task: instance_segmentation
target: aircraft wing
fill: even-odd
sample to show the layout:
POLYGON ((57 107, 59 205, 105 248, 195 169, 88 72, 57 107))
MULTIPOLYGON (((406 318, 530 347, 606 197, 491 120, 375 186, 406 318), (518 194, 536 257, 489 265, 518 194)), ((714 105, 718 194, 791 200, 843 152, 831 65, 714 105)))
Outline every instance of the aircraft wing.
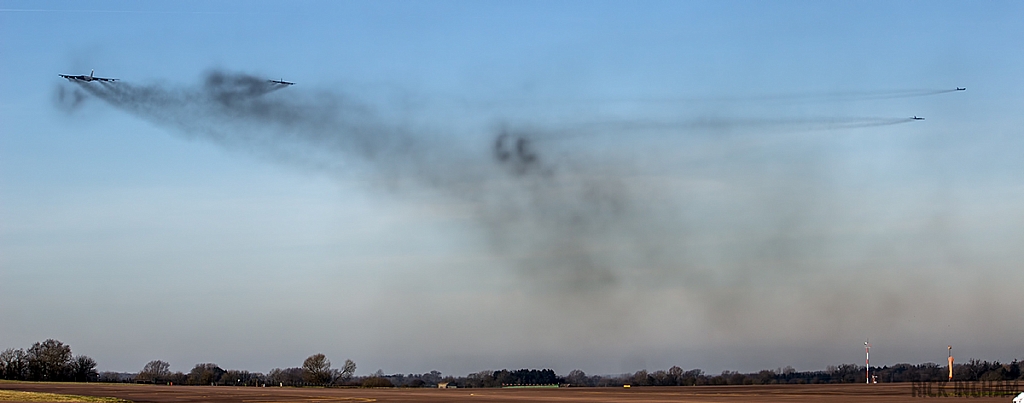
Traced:
POLYGON ((59 74, 60 77, 65 78, 71 80, 75 80, 85 82, 97 81, 106 82, 110 82, 119 81, 115 78, 111 78, 95 77, 91 72, 89 76, 83 75, 71 75, 59 74))

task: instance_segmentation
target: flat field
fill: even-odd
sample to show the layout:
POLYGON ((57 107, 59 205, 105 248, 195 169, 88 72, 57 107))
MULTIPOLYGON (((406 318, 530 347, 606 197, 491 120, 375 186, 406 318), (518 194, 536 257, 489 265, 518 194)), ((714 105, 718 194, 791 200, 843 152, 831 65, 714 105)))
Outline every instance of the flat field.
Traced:
POLYGON ((884 402, 933 401, 944 402, 965 401, 981 403, 994 402, 1010 403, 1012 397, 955 398, 911 398, 911 384, 898 384, 784 385, 669 387, 599 388, 515 389, 402 389, 394 388, 372 389, 306 388, 202 386, 168 386, 123 384, 0 382, 0 389, 92 396, 116 397, 137 402, 171 403, 204 402, 224 403, 331 402, 605 402, 808 402, 884 402))

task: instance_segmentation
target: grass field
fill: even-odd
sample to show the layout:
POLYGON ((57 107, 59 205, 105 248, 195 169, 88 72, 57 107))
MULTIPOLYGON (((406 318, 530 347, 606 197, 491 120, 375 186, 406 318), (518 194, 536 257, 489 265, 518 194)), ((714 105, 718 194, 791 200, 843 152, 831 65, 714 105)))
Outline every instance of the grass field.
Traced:
POLYGON ((5 402, 58 402, 81 403, 129 403, 130 401, 117 398, 74 395, 39 392, 8 390, 0 389, 0 401, 5 402))

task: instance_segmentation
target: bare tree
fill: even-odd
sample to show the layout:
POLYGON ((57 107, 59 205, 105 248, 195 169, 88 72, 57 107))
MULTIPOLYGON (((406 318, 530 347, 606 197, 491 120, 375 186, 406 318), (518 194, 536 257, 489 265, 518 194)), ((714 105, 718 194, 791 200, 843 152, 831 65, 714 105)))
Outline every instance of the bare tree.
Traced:
POLYGON ((137 380, 158 383, 164 382, 170 376, 169 363, 161 360, 154 360, 147 363, 137 376, 137 380))
POLYGON ((356 369, 356 365, 351 359, 346 359, 345 363, 340 371, 336 370, 333 372, 334 382, 340 383, 344 383, 349 381, 352 377, 356 369))
POLYGON ((17 349, 9 348, 0 353, 0 379, 21 380, 26 379, 27 375, 28 361, 27 353, 22 349, 17 349))
POLYGON ((567 374, 565 378, 567 382, 573 386, 588 386, 587 381, 587 377, 584 371, 576 369, 571 371, 567 374))
POLYGON ((333 374, 330 368, 331 364, 324 354, 319 353, 310 356, 305 360, 302 367, 303 373, 303 378, 309 383, 318 385, 322 385, 332 382, 333 374))
POLYGON ((205 363, 201 364, 197 364, 189 373, 187 379, 190 384, 201 385, 214 384, 220 380, 225 371, 214 363, 205 363))
POLYGON ((82 355, 78 355, 72 359, 70 367, 70 374, 73 381, 78 382, 88 382, 98 379, 98 374, 96 370, 96 361, 89 357, 82 355))
POLYGON ((27 350, 28 362, 28 376, 30 380, 55 381, 63 381, 70 377, 70 366, 72 358, 72 353, 70 347, 59 341, 54 339, 48 339, 43 342, 36 342, 27 350))
POLYGON ((677 366, 673 366, 668 370, 668 374, 672 381, 672 385, 682 385, 683 370, 677 366))

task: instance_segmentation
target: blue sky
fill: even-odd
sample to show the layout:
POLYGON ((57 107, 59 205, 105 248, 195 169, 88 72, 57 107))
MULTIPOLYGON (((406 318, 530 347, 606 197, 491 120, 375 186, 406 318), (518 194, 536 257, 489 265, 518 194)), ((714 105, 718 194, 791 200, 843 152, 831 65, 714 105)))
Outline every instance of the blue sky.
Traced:
POLYGON ((1019 2, 207 2, 1 2, 0 11, 0 171, 0 348, 23 347, 52 336, 97 359, 102 370, 136 371, 153 358, 184 372, 200 361, 256 371, 299 365, 307 355, 322 352, 336 362, 355 359, 360 371, 465 373, 487 369, 530 367, 609 373, 680 366, 711 371, 793 367, 809 370, 859 360, 861 342, 870 337, 879 363, 941 361, 947 343, 970 358, 1020 360, 1024 316, 1018 306, 1024 239, 1024 173, 1022 127, 1024 8, 1019 2), (203 105, 172 105, 163 111, 191 123, 170 124, 90 95, 76 108, 57 98, 79 88, 56 75, 89 73, 178 94, 197 90, 211 70, 297 82, 266 96, 268 100, 334 113, 322 100, 363 108, 368 133, 393 134, 417 146, 374 155, 316 140, 349 133, 300 121, 296 126, 255 126, 231 116, 189 114, 203 105), (500 130, 528 137, 541 163, 518 172, 491 158, 500 130), (927 120, 856 128, 840 127, 849 122, 891 122, 915 115, 927 120), (968 91, 907 97, 907 90, 949 90, 961 85, 968 91))

